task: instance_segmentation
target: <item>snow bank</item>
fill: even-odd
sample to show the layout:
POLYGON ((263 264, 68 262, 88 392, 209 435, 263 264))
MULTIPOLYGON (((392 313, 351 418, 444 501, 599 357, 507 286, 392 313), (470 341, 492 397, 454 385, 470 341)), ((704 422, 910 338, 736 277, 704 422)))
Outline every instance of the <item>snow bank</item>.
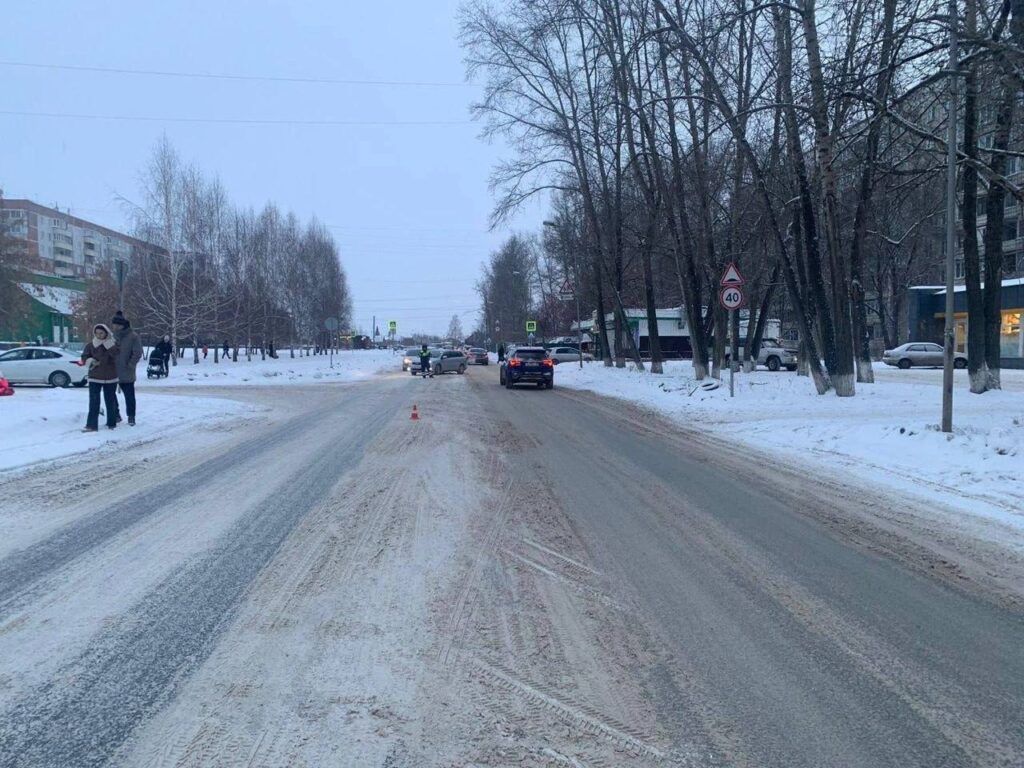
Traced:
POLYGON ((100 431, 96 433, 82 433, 88 411, 88 390, 84 388, 61 389, 17 387, 15 396, 0 398, 0 471, 93 450, 119 449, 165 436, 174 431, 188 429, 198 422, 209 422, 253 412, 253 407, 235 401, 212 398, 151 394, 143 385, 138 388, 138 426, 130 427, 124 422, 115 431, 104 428, 104 417, 100 417, 100 431))
MULTIPOLYGON (((149 381, 153 386, 168 387, 187 387, 194 384, 204 386, 290 385, 356 381, 372 377, 383 370, 400 371, 402 357, 389 351, 367 350, 344 351, 333 354, 333 368, 328 355, 301 357, 290 358, 287 350, 280 350, 278 359, 268 358, 262 361, 257 353, 250 362, 240 355, 238 362, 223 361, 214 364, 212 347, 205 360, 201 358, 198 364, 194 364, 191 349, 171 370, 169 378, 149 381)), ((139 365, 139 378, 145 378, 145 360, 139 365)))
POLYGON ((964 512, 989 517, 1024 529, 1024 394, 1024 371, 1003 371, 1005 390, 978 396, 967 393, 966 377, 958 370, 954 406, 954 434, 940 433, 941 370, 916 371, 903 382, 898 371, 879 370, 876 385, 858 385, 857 397, 817 396, 809 379, 788 372, 736 374, 736 396, 730 399, 727 377, 715 391, 699 389, 688 362, 668 363, 665 376, 587 364, 582 371, 575 366, 559 365, 556 376, 558 386, 587 390, 637 403, 670 416, 685 427, 695 428, 834 471, 839 468, 873 484, 934 499, 964 512))

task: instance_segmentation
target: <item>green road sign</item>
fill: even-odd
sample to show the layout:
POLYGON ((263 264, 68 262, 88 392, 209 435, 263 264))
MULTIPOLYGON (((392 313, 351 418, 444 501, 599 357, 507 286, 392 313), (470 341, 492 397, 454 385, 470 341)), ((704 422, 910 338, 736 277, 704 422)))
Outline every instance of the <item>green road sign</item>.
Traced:
POLYGON ((535 333, 537 329, 537 322, 529 319, 526 323, 526 331, 529 333, 535 333))
POLYGON ((388 323, 389 333, 397 333, 397 321, 391 319, 388 323))

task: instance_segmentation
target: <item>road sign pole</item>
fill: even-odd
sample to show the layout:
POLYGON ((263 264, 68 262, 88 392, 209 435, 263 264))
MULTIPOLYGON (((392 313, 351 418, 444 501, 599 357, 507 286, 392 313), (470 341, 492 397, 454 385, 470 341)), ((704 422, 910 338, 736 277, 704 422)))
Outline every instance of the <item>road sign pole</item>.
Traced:
MULTIPOLYGON (((730 375, 729 379, 730 397, 734 397, 735 389, 735 374, 738 356, 738 338, 733 337, 733 331, 738 328, 735 312, 745 305, 746 298, 743 286, 745 282, 743 277, 734 263, 729 263, 720 281, 721 289, 719 295, 719 300, 722 307, 728 311, 728 332, 730 336, 730 354, 729 365, 730 375)), ((716 334, 721 332, 716 326, 716 334)))
MULTIPOLYGON (((734 397, 735 360, 730 359, 730 398, 734 397)), ((734 320, 735 310, 731 310, 729 314, 729 324, 730 332, 735 325, 734 320)))
POLYGON ((324 326, 328 333, 329 361, 329 367, 333 370, 333 348, 336 341, 335 333, 339 327, 339 323, 337 319, 333 317, 330 317, 325 320, 324 326))

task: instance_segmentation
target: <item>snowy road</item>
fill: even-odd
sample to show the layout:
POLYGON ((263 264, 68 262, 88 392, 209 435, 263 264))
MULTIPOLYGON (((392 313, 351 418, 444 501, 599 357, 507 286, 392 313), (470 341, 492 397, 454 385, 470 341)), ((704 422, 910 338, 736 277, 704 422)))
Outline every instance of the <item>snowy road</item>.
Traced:
POLYGON ((18 535, 0 543, 0 766, 389 766, 758 766, 1016 766, 1024 764, 1024 561, 990 539, 966 539, 898 498, 878 497, 829 477, 814 483, 750 450, 740 451, 666 425, 652 415, 575 391, 500 390, 493 367, 426 381, 396 374, 352 385, 217 390, 271 409, 259 418, 81 461, 72 469, 32 471, 0 479, 0 524, 18 535), (409 421, 413 402, 423 419, 409 421))

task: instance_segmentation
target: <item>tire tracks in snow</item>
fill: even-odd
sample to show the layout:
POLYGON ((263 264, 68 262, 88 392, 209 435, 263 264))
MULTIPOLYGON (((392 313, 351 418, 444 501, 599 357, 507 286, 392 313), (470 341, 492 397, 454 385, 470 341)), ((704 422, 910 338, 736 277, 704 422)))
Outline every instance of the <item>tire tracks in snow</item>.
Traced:
MULTIPOLYGON (((0 766, 75 766, 81 768, 104 765, 135 728, 173 694, 175 687, 209 656, 219 635, 232 620, 236 608, 259 573, 269 563, 294 527, 330 492, 342 474, 360 462, 363 449, 392 417, 395 408, 380 403, 356 424, 347 422, 332 450, 321 451, 288 484, 268 497, 233 525, 208 555, 182 566, 142 600, 131 613, 95 638, 83 654, 64 667, 52 680, 19 699, 6 710, 0 732, 0 766)), ((274 433, 276 442, 262 435, 228 452, 235 461, 249 459, 248 451, 288 450, 280 444, 281 433, 296 437, 309 428, 310 416, 294 418, 274 433)), ((102 541, 99 534, 130 525, 129 510, 117 505, 121 513, 91 536, 78 555, 102 541)), ((334 406, 319 410, 317 423, 332 423, 328 413, 339 410, 334 406)), ((229 471, 233 463, 227 460, 216 463, 216 471, 229 471)), ((38 550, 34 563, 44 563, 43 550, 38 550)), ((53 555, 58 562, 68 561, 57 550, 53 555)), ((185 481, 190 488, 197 480, 191 475, 185 481)), ((181 477, 168 482, 173 488, 181 477)))
POLYGON ((284 765, 380 765, 385 749, 397 750, 385 765, 410 766, 403 743, 414 723, 403 696, 406 684, 386 685, 385 679, 412 671, 416 690, 424 668, 407 634, 394 635, 395 624, 413 621, 403 603, 418 594, 400 576, 423 561, 425 551, 414 546, 420 516, 426 509, 423 475, 442 453, 434 444, 443 435, 432 423, 407 425, 399 414, 363 451, 362 462, 334 492, 300 522, 251 588, 230 632, 219 640, 216 650, 160 716, 140 730, 124 750, 124 764, 149 768, 195 768, 214 765, 229 768, 273 768, 284 765), (387 662, 379 657, 384 648, 389 650, 387 662))
POLYGON ((183 496, 195 493, 211 480, 222 474, 236 471, 241 463, 256 462, 281 447, 281 443, 299 440, 309 427, 310 419, 321 420, 337 407, 333 404, 308 413, 293 417, 280 426, 239 443, 201 465, 125 498, 103 509, 73 521, 49 536, 0 560, 0 618, 6 615, 30 598, 47 579, 74 561, 90 553, 127 529, 156 514, 170 503, 180 501, 183 496))

